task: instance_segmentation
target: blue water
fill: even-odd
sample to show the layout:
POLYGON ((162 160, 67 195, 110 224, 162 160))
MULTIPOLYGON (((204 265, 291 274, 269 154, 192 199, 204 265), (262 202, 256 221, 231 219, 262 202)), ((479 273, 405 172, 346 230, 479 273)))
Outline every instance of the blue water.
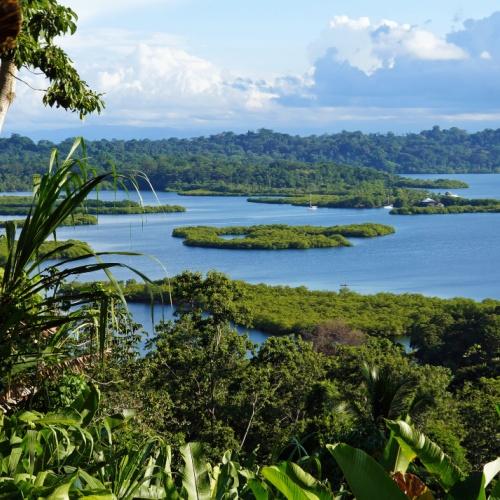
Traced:
MULTIPOLYGON (((161 321, 171 320, 175 318, 171 307, 159 305, 155 305, 153 317, 151 315, 151 304, 135 303, 129 303, 128 308, 135 321, 143 326, 148 338, 152 338, 154 335, 155 329, 154 325, 161 321)), ((260 344, 266 340, 270 335, 258 330, 242 327, 238 325, 233 325, 239 333, 246 334, 254 344, 260 344)), ((145 351, 144 345, 146 341, 146 338, 142 343, 142 350, 145 351)))
MULTIPOLYGON (((295 286, 304 285, 312 289, 337 290, 344 282, 353 290, 361 293, 392 292, 399 293, 414 292, 443 297, 464 296, 477 299, 500 298, 500 214, 477 214, 414 216, 390 216, 387 210, 319 209, 313 212, 302 207, 248 203, 244 197, 184 197, 171 193, 158 193, 161 202, 185 205, 186 213, 120 216, 101 216, 99 226, 64 228, 58 231, 58 239, 75 238, 87 241, 98 251, 130 251, 143 253, 150 256, 115 258, 141 270, 153 279, 175 274, 185 269, 204 271, 215 269, 227 273, 230 277, 256 283, 278 284, 295 286), (380 238, 353 241, 354 247, 345 248, 272 251, 258 251, 193 248, 184 246, 181 239, 171 238, 173 228, 185 225, 247 225, 271 223, 325 225, 358 223, 377 222, 395 226, 396 234, 380 238)), ((472 187, 467 190, 452 190, 458 194, 473 197, 500 197, 500 175, 490 174, 470 175, 426 175, 425 178, 445 177, 465 180, 472 187)), ((130 271, 118 270, 114 273, 120 280, 132 277, 130 271)), ((152 193, 142 193, 146 203, 155 203, 155 198, 152 193)), ((113 199, 116 193, 101 193, 102 198, 113 199)), ((118 193, 118 199, 125 197, 125 193, 118 193)))
POLYGON ((458 175, 444 174, 401 174, 406 177, 418 179, 453 179, 462 180, 469 184, 469 188, 465 189, 432 189, 429 191, 442 192, 450 191, 460 196, 468 198, 499 198, 499 188, 500 180, 498 180, 500 174, 462 174, 458 175))

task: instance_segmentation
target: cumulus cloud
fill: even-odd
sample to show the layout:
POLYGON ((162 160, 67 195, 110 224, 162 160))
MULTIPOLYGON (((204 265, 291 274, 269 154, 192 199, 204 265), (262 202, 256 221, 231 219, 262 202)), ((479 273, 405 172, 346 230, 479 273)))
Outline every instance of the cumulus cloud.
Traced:
MULTIPOLYGON (((425 28, 388 20, 374 21, 366 17, 354 18, 339 16, 332 19, 327 28, 310 48, 311 68, 302 75, 284 75, 271 81, 250 79, 234 73, 195 53, 184 40, 168 34, 118 30, 101 30, 83 31, 63 41, 85 79, 95 88, 104 93, 107 106, 103 116, 90 122, 109 125, 198 129, 200 124, 212 130, 271 127, 293 130, 325 130, 331 127, 377 129, 424 127, 435 124, 460 125, 470 123, 477 128, 483 123, 496 124, 500 111, 500 12, 482 20, 465 21, 462 27, 443 38, 425 28)), ((55 127, 78 125, 77 117, 61 112, 48 113, 40 104, 40 96, 19 85, 19 97, 8 120, 16 123, 18 128, 55 127)), ((44 81, 30 74, 23 74, 33 87, 43 87, 44 81)))
MULTIPOLYGON (((163 33, 142 33, 123 30, 82 32, 64 41, 64 47, 70 53, 82 75, 94 89, 105 94, 106 107, 98 122, 113 125, 188 127, 200 123, 227 123, 227 127, 232 127, 230 120, 244 119, 251 120, 253 115, 264 113, 271 107, 278 96, 273 90, 273 86, 263 81, 255 81, 237 77, 206 59, 195 55, 184 46, 183 40, 163 33)), ((58 127, 79 125, 75 115, 46 111, 40 101, 40 96, 27 87, 21 85, 7 124, 14 122, 21 127, 49 121, 49 126, 58 127)), ((21 77, 33 87, 42 88, 48 84, 43 79, 25 71, 21 77)))
POLYGON ((328 28, 311 48, 315 58, 319 58, 328 52, 336 61, 341 63, 345 62, 369 75, 383 68, 392 68, 398 58, 409 58, 419 60, 433 60, 442 61, 467 59, 468 53, 453 43, 448 41, 425 29, 407 24, 402 24, 389 20, 382 20, 374 23, 367 16, 354 19, 344 16, 335 16, 331 21, 328 28))
POLYGON ((482 20, 465 22, 462 29, 442 38, 425 29, 388 20, 374 22, 365 17, 354 19, 344 16, 335 17, 312 49, 313 62, 312 83, 302 89, 302 95, 283 94, 279 100, 286 106, 304 106, 306 102, 315 107, 331 106, 376 108, 381 109, 417 109, 425 112, 430 116, 449 117, 456 113, 463 121, 469 117, 471 121, 491 112, 493 117, 500 107, 500 13, 482 20), (302 97, 307 93, 307 101, 302 97))
POLYGON ((235 81, 221 69, 208 60, 196 56, 179 47, 154 45, 140 43, 126 56, 115 61, 113 66, 97 72, 98 78, 97 87, 106 93, 109 109, 120 110, 121 116, 133 116, 136 122, 143 116, 145 124, 154 118, 156 124, 168 124, 173 117, 186 124, 189 120, 200 121, 210 120, 210 115, 215 120, 238 113, 264 110, 277 95, 273 94, 269 87, 264 82, 260 83, 242 79, 235 81))

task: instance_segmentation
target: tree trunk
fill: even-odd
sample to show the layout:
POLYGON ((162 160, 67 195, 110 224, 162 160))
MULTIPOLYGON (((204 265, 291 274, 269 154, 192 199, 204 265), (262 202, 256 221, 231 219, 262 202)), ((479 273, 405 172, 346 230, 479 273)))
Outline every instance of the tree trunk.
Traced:
POLYGON ((17 68, 11 60, 2 58, 0 68, 0 133, 2 131, 6 115, 15 96, 15 85, 16 81, 15 76, 17 72, 17 68))

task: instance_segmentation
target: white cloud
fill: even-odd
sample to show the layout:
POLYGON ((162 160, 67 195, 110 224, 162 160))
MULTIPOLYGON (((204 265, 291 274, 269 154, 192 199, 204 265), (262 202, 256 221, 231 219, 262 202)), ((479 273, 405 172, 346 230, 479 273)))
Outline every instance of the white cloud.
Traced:
POLYGON ((458 60, 465 59, 469 56, 463 49, 425 29, 407 24, 402 24, 389 20, 382 20, 378 22, 372 22, 367 16, 354 19, 344 16, 337 16, 330 22, 329 27, 312 47, 312 54, 315 59, 323 55, 327 49, 333 49, 332 53, 335 59, 340 62, 345 62, 369 75, 382 68, 393 67, 397 62, 397 58, 410 57, 419 60, 458 60))
MULTIPOLYGON (((272 89, 274 85, 265 82, 239 78, 208 60, 195 55, 184 47, 184 41, 167 33, 150 33, 122 30, 84 30, 71 37, 62 40, 63 45, 74 61, 80 73, 93 89, 103 93, 106 107, 98 122, 109 124, 148 126, 188 127, 194 124, 230 120, 237 116, 248 117, 266 112, 278 96, 272 89)), ((57 127, 78 125, 77 115, 47 110, 41 103, 41 96, 20 85, 19 97, 15 102, 10 115, 20 127, 46 126, 46 122, 56 123, 57 127)), ((21 75, 33 86, 42 88, 48 86, 43 78, 33 76, 28 72, 21 75)))
MULTIPOLYGON (((111 29, 82 30, 64 40, 64 45, 84 79, 94 88, 105 93, 106 109, 102 116, 88 119, 89 124, 110 126, 165 127, 187 130, 204 128, 212 130, 270 127, 286 129, 329 130, 333 127, 374 129, 378 126, 388 129, 413 123, 423 127, 435 124, 471 124, 475 127, 497 120, 500 112, 500 13, 483 20, 465 23, 463 31, 455 31, 443 39, 425 28, 388 20, 374 22, 366 17, 354 19, 344 16, 335 17, 311 49, 312 67, 302 75, 284 75, 271 81, 247 78, 196 54, 183 39, 169 34, 111 29)), ((43 108, 39 94, 19 84, 18 97, 8 118, 6 134, 13 130, 12 123, 19 130, 72 127, 79 124, 77 116, 61 111, 51 111, 43 108)), ((43 87, 46 82, 26 72, 23 76, 33 87, 43 87)))
POLYGON ((347 16, 343 15, 341 16, 336 16, 330 21, 329 25, 331 29, 343 28, 347 28, 353 30, 365 30, 371 27, 371 22, 369 17, 361 17, 357 19, 352 19, 347 16))

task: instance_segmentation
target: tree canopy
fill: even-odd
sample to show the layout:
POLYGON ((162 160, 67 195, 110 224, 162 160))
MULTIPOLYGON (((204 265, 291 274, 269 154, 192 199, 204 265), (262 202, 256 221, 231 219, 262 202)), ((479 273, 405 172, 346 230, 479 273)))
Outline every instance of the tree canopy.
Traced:
MULTIPOLYGON (((68 54, 55 42, 59 36, 72 35, 76 32, 77 15, 73 10, 60 4, 55 0, 21 0, 22 24, 15 44, 11 43, 0 47, 0 130, 15 93, 15 81, 20 79, 17 72, 22 69, 40 72, 46 77, 49 85, 43 92, 43 104, 53 107, 58 107, 78 113, 82 117, 95 111, 100 112, 103 108, 102 95, 90 89, 74 67, 68 54)), ((14 24, 17 19, 11 19, 14 24)))

